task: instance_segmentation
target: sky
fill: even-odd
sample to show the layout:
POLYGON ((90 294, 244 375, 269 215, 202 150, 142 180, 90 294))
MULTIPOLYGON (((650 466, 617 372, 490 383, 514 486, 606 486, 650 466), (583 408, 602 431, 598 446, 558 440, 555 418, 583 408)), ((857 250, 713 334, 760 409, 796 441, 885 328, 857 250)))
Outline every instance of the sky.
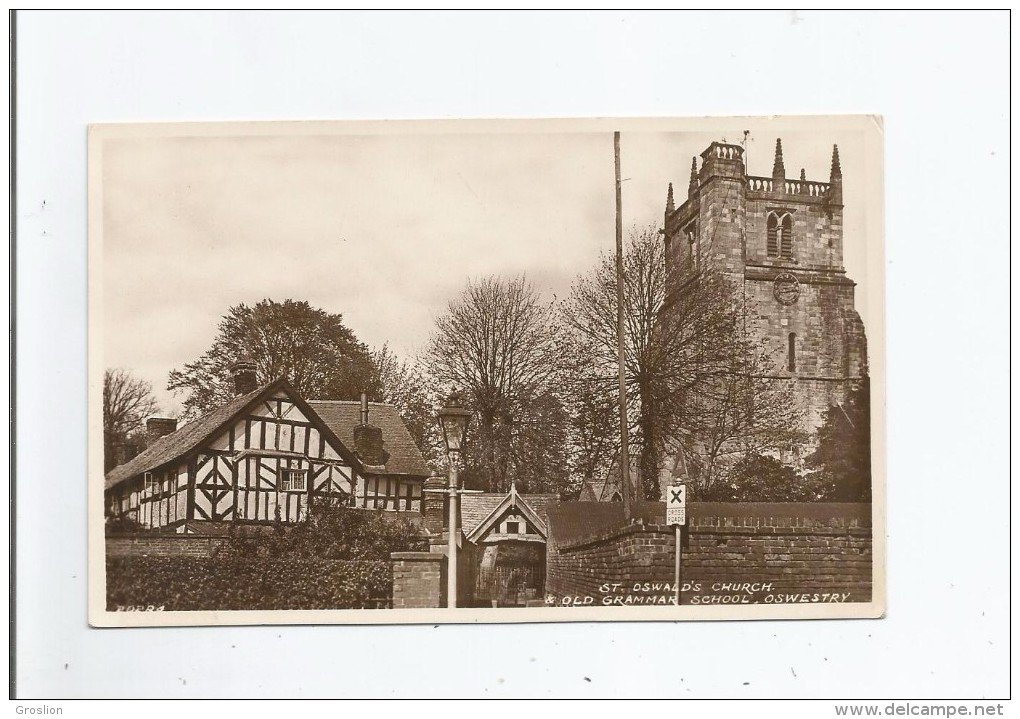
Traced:
POLYGON ((849 277, 858 282, 857 307, 868 316, 867 270, 881 232, 879 128, 867 117, 852 119, 743 118, 639 121, 499 121, 407 123, 282 123, 191 125, 107 126, 99 136, 101 227, 93 246, 101 258, 89 281, 101 287, 103 365, 124 368, 151 383, 163 414, 176 415, 184 398, 166 391, 168 373, 199 357, 213 342, 219 321, 231 306, 269 298, 302 300, 342 317, 359 339, 374 349, 386 343, 401 357, 410 359, 426 345, 434 320, 472 277, 525 274, 543 296, 566 297, 574 280, 615 247, 613 127, 621 127, 624 232, 662 222, 668 182, 673 182, 678 206, 686 197, 691 160, 716 139, 740 144, 745 129, 748 174, 770 176, 776 137, 782 137, 787 176, 828 181, 832 144, 839 143, 844 181, 844 263, 849 277))

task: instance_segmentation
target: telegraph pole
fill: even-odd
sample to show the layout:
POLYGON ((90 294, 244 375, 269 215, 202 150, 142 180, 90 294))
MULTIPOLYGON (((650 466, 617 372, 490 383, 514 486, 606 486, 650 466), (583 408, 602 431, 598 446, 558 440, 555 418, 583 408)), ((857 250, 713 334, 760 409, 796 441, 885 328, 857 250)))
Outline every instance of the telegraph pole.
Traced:
POLYGON ((616 218, 616 251, 618 347, 619 403, 621 440, 620 467, 621 489, 625 522, 630 523, 632 511, 628 431, 628 424, 626 394, 625 341, 625 297, 622 231, 622 191, 620 145, 620 131, 615 131, 614 136, 616 218))

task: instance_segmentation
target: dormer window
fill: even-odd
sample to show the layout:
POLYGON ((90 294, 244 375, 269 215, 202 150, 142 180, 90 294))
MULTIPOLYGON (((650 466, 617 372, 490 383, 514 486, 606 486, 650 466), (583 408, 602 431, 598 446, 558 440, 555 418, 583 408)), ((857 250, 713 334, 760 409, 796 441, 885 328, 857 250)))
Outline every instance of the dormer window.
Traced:
POLYGON ((770 258, 793 259, 792 248, 793 244, 792 221, 792 215, 787 211, 770 210, 767 214, 767 254, 770 258))

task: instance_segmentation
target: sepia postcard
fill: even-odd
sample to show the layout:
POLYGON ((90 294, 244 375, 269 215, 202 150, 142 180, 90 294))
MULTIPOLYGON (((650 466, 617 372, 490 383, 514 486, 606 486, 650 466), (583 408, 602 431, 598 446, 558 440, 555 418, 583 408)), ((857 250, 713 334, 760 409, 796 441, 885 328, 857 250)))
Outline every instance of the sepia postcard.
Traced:
POLYGON ((89 127, 89 616, 92 626, 460 623, 881 617, 885 609, 885 425, 882 120, 874 116, 108 124, 89 127))

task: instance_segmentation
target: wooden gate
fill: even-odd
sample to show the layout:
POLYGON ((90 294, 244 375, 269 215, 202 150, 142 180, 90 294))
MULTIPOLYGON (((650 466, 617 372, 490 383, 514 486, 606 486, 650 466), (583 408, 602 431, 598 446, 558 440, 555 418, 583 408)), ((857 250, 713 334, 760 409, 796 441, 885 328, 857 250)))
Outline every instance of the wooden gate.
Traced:
POLYGON ((545 570, 543 566, 497 566, 495 570, 495 578, 494 587, 496 595, 497 606, 525 606, 527 602, 544 598, 545 576, 545 570))

